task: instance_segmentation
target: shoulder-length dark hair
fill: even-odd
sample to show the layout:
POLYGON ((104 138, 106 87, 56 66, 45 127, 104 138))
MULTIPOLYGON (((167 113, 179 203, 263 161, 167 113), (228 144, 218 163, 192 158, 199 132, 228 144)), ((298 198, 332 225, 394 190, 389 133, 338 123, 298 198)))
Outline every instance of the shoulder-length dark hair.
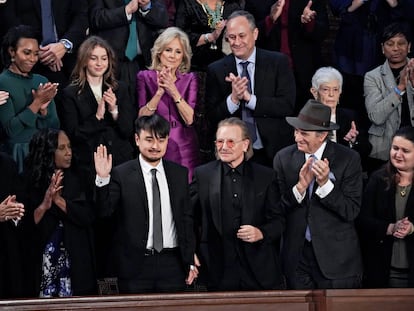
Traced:
MULTIPOLYGON (((385 180, 386 184, 386 190, 388 190, 398 184, 400 180, 400 177, 397 170, 393 165, 390 159, 385 166, 386 172, 385 180)), ((407 140, 408 140, 414 144, 414 127, 408 126, 400 128, 395 134, 394 133, 393 139, 396 137, 401 137, 407 140)), ((412 182, 414 182, 414 175, 413 178, 412 182)))
POLYGON ((116 65, 115 54, 113 50, 107 41, 98 36, 91 36, 84 41, 79 47, 77 57, 77 61, 71 75, 71 84, 79 87, 79 94, 84 90, 87 80, 86 72, 87 64, 94 49, 99 46, 105 49, 107 53, 108 59, 108 67, 106 71, 103 76, 103 83, 106 88, 111 88, 115 91, 118 87, 118 84, 115 75, 116 69, 116 65))
POLYGON ((55 170, 55 152, 58 146, 58 137, 61 130, 49 128, 50 129, 42 129, 34 134, 29 144, 29 153, 25 161, 25 168, 26 176, 33 187, 40 189, 46 189, 49 185, 52 176, 55 170))

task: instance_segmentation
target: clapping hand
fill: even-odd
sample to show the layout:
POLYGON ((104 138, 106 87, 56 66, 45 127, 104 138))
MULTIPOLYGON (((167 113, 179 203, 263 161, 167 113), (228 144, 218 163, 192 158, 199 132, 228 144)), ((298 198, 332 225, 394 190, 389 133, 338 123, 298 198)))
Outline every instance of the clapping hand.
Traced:
POLYGON ((179 94, 175 84, 175 78, 174 74, 171 69, 172 68, 166 67, 164 67, 159 73, 159 86, 167 92, 170 96, 174 98, 174 95, 178 93, 179 94))
POLYGON ((16 196, 14 195, 10 195, 4 199, 0 204, 0 222, 2 222, 10 220, 18 221, 19 220, 23 217, 25 210, 24 211, 24 206, 23 204, 16 201, 16 196))
POLYGON ((0 105, 2 105, 6 103, 9 97, 9 93, 6 91, 0 91, 0 105))
POLYGON ((97 106, 96 118, 99 120, 102 120, 104 117, 106 109, 105 104, 105 100, 104 98, 100 98, 97 102, 98 105, 97 106))
POLYGON ((232 90, 231 99, 234 103, 238 103, 241 100, 245 100, 246 102, 250 101, 251 94, 248 91, 248 85, 249 81, 248 81, 247 77, 244 77, 236 76, 232 73, 230 73, 229 76, 225 77, 225 81, 227 82, 231 82, 232 84, 232 90))
POLYGON ((216 23, 214 31, 212 32, 213 40, 214 41, 216 41, 220 36, 224 29, 226 25, 226 20, 222 20, 216 23))
POLYGON ((108 88, 103 94, 103 99, 108 105, 109 112, 116 108, 117 104, 117 99, 115 94, 112 89, 113 88, 108 88))
POLYGON ((44 194, 43 204, 42 204, 45 209, 50 209, 51 206, 53 201, 56 200, 56 196, 59 194, 63 187, 62 183, 63 179, 63 171, 61 170, 56 170, 53 174, 48 188, 47 189, 45 195, 44 194))
POLYGON ((311 7, 313 3, 312 1, 309 1, 305 8, 304 8, 303 12, 301 16, 301 22, 304 24, 308 23, 315 19, 317 14, 316 11, 312 10, 311 7))
POLYGON ((345 135, 344 140, 349 142, 353 144, 354 142, 355 144, 358 134, 359 136, 359 131, 357 130, 356 125, 354 121, 351 122, 351 127, 347 134, 345 135))
POLYGON ((59 83, 54 83, 48 82, 44 84, 41 83, 38 88, 37 90, 32 90, 33 102, 33 103, 29 106, 33 108, 32 111, 36 113, 40 111, 43 115, 47 113, 47 108, 51 101, 55 96, 57 94, 59 83))
POLYGON ((285 4, 285 0, 278 0, 272 5, 270 13, 270 16, 273 22, 274 23, 275 23, 282 13, 285 4))

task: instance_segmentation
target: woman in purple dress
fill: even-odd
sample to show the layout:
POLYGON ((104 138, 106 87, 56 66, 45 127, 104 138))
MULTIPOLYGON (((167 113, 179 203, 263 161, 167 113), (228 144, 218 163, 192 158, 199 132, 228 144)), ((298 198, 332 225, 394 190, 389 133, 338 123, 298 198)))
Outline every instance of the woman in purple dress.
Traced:
POLYGON ((183 165, 189 169, 189 180, 191 181, 194 168, 199 164, 200 160, 197 134, 193 126, 194 120, 194 111, 197 101, 198 80, 196 74, 189 72, 192 52, 187 35, 177 27, 169 27, 156 40, 152 49, 152 63, 149 70, 139 72, 137 76, 137 85, 139 112, 139 116, 148 115, 156 113, 163 117, 169 122, 171 127, 168 146, 165 158, 183 165))

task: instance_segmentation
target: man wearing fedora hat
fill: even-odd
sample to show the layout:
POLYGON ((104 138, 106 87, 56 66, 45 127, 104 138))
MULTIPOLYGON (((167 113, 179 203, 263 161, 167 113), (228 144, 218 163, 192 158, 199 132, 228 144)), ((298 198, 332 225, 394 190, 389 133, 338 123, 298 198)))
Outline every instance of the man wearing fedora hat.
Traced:
POLYGON ((273 164, 276 172, 280 193, 280 204, 286 215, 286 228, 284 233, 281 258, 289 289, 356 288, 361 286, 362 264, 359 243, 354 222, 359 213, 362 193, 362 176, 360 158, 357 152, 344 146, 331 142, 328 138, 330 131, 338 129, 338 125, 330 121, 331 115, 330 108, 315 100, 309 100, 299 113, 298 117, 286 117, 286 121, 294 128, 294 136, 296 144, 287 147, 278 152, 274 158, 273 164))

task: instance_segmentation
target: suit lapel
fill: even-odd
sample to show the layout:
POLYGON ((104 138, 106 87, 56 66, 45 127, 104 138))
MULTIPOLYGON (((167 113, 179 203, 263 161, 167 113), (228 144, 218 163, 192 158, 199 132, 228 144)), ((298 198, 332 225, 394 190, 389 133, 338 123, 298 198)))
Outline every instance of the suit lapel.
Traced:
POLYGON ((332 172, 332 168, 335 167, 335 155, 334 157, 335 152, 333 146, 334 143, 329 140, 328 139, 327 144, 323 153, 322 158, 321 160, 325 158, 329 159, 329 167, 332 172))
POLYGON ((259 94, 264 93, 261 91, 261 87, 265 87, 269 84, 267 82, 266 84, 267 68, 266 61, 263 56, 260 49, 256 48, 256 61, 255 65, 254 82, 254 92, 255 94, 259 94))
POLYGON ((145 216, 148 220, 149 219, 148 200, 143 173, 140 164, 138 157, 135 161, 133 166, 131 170, 131 178, 136 180, 131 182, 132 185, 137 185, 137 195, 133 195, 133 197, 137 198, 141 198, 141 202, 137 202, 137 206, 144 206, 147 208, 144 208, 145 212, 145 216))
POLYGON ((174 171, 167 161, 163 160, 163 166, 165 171, 169 192, 171 209, 173 214, 174 219, 179 219, 178 214, 179 214, 177 208, 179 207, 179 203, 175 200, 177 200, 177 195, 173 195, 181 192, 183 191, 179 189, 179 184, 174 182, 174 171))
POLYGON ((235 58, 233 54, 227 55, 224 59, 223 71, 225 76, 229 76, 228 75, 230 72, 234 74, 236 76, 238 75, 235 58))
POLYGON ((213 222, 216 227, 218 232, 222 235, 222 222, 221 199, 221 182, 222 184, 221 177, 222 179, 221 172, 221 168, 220 161, 216 161, 215 167, 212 170, 208 183, 208 189, 210 189, 209 194, 209 201, 211 209, 213 222))

